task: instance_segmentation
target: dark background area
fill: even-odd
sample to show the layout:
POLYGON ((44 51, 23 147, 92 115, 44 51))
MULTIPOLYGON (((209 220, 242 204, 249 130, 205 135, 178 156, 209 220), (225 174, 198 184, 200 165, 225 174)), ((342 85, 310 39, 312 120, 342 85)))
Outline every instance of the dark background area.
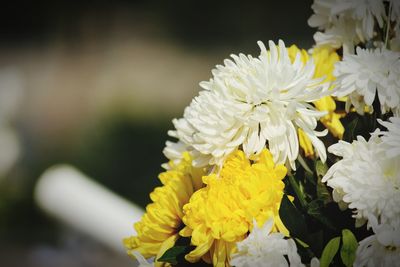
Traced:
POLYGON ((186 1, 182 0, 172 1, 150 0, 118 1, 62 1, 11 1, 3 5, 0 14, 1 35, 0 39, 2 45, 21 45, 46 43, 56 37, 62 37, 66 42, 77 43, 86 33, 81 27, 86 23, 92 23, 92 30, 100 37, 111 28, 116 20, 121 19, 135 28, 142 26, 146 28, 146 22, 158 25, 162 37, 174 38, 187 45, 209 49, 218 46, 233 46, 254 45, 254 40, 265 40, 281 38, 290 43, 295 42, 301 45, 311 45, 314 30, 307 26, 307 20, 311 13, 311 1, 228 1, 186 1))

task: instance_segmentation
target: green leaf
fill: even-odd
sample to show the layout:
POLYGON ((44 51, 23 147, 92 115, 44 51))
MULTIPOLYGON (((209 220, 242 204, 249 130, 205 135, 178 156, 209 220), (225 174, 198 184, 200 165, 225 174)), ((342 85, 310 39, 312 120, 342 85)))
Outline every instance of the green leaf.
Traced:
POLYGON ((347 141, 351 141, 355 139, 356 132, 357 132, 356 130, 358 126, 359 122, 359 118, 357 117, 356 117, 348 124, 344 133, 344 137, 343 140, 347 141))
POLYGON ((326 185, 327 184, 322 183, 321 181, 323 177, 326 173, 328 169, 328 167, 326 163, 322 163, 322 162, 318 160, 315 164, 315 168, 317 176, 317 188, 316 186, 317 191, 317 195, 318 199, 321 199, 325 205, 333 201, 330 193, 326 185))
POLYGON ((291 237, 297 238, 303 241, 303 242, 307 242, 308 235, 307 231, 307 227, 304 218, 302 214, 292 203, 289 199, 285 193, 282 199, 280 207, 279 212, 280 217, 286 227, 289 231, 291 237))
POLYGON ((297 238, 295 238, 295 242, 296 240, 301 246, 305 248, 309 248, 310 246, 308 244, 297 238))
POLYGON ((356 252, 358 245, 357 239, 351 231, 345 228, 342 232, 342 240, 343 244, 341 248, 340 254, 343 262, 347 267, 352 267, 356 256, 356 252))
POLYGON ((325 205, 331 202, 332 202, 332 198, 330 193, 327 187, 323 182, 322 184, 320 177, 318 180, 317 188, 316 186, 317 191, 317 195, 318 199, 322 200, 324 204, 325 205))
POLYGON ((321 259, 320 262, 320 267, 328 267, 329 265, 332 261, 338 251, 340 243, 340 237, 336 237, 332 239, 331 239, 325 247, 322 253, 321 259))
POLYGON ((178 259, 177 258, 189 252, 190 251, 190 247, 186 246, 174 246, 166 251, 161 257, 157 259, 157 261, 162 262, 166 262, 170 263, 174 265, 178 263, 178 259))
POLYGON ((318 177, 321 178, 325 175, 328 169, 328 167, 326 163, 322 163, 319 159, 318 162, 317 160, 315 166, 316 172, 318 177))

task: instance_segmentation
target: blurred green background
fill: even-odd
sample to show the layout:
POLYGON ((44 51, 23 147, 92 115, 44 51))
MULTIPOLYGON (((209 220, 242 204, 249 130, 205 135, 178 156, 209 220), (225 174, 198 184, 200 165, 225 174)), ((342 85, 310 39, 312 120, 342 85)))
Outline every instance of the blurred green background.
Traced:
POLYGON ((258 54, 257 40, 265 41, 283 39, 287 45, 295 44, 308 49, 313 43, 314 30, 308 27, 307 20, 311 13, 311 1, 159 1, 102 1, 10 1, 0 9, 0 72, 11 68, 17 72, 22 93, 16 110, 6 123, 15 130, 20 142, 20 155, 17 161, 0 179, 0 261, 2 266, 130 266, 131 262, 123 256, 114 254, 92 240, 61 225, 41 211, 33 201, 33 188, 38 178, 48 167, 58 163, 72 164, 89 176, 125 198, 144 207, 149 201, 148 195, 158 183, 157 176, 166 160, 162 153, 167 136, 167 130, 172 128, 171 118, 181 116, 184 108, 198 92, 200 81, 209 79, 212 68, 233 53, 258 54), (82 250, 91 251, 87 256, 82 250))

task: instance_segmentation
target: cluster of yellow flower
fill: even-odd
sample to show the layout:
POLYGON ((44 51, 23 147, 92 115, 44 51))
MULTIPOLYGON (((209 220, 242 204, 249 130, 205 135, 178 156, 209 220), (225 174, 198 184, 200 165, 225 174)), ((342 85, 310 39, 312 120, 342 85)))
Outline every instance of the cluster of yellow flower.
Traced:
MULTIPOLYGON (((269 218, 274 218, 275 224, 274 230, 289 234, 279 217, 278 211, 283 194, 284 184, 282 180, 286 175, 286 168, 282 165, 275 166, 270 152, 266 148, 253 163, 247 159, 242 151, 238 150, 228 158, 219 173, 210 172, 192 167, 189 153, 184 153, 184 159, 177 165, 170 163, 171 169, 158 176, 164 185, 155 189, 150 196, 153 202, 147 206, 146 213, 141 221, 134 225, 138 235, 124 240, 125 245, 129 251, 137 250, 146 258, 155 256, 160 257, 168 249, 172 247, 179 236, 190 237, 192 245, 197 247, 184 257, 190 262, 195 262, 201 259, 216 266, 229 266, 230 257, 235 251, 237 242, 242 241, 253 227, 253 217, 260 226, 269 218)), ((155 261, 155 266, 164 266, 169 264, 155 261)))

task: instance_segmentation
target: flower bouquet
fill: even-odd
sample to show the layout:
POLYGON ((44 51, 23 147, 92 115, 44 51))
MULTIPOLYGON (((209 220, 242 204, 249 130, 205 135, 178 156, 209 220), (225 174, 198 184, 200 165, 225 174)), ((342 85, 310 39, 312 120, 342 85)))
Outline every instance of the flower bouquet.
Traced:
POLYGON ((182 118, 172 120, 175 128, 167 133, 176 141, 167 141, 164 153, 169 160, 159 178, 162 184, 150 194, 151 201, 142 219, 134 225, 136 235, 123 240, 128 253, 139 261, 141 266, 400 266, 400 19, 400 0, 315 0, 312 6, 313 12, 308 25, 319 28, 314 37, 316 44, 308 51, 293 45, 288 48, 282 40, 277 43, 268 41, 268 49, 262 42, 258 42, 261 51, 258 57, 241 54, 232 56, 214 69, 211 80, 199 83, 202 89, 185 110, 182 118))

